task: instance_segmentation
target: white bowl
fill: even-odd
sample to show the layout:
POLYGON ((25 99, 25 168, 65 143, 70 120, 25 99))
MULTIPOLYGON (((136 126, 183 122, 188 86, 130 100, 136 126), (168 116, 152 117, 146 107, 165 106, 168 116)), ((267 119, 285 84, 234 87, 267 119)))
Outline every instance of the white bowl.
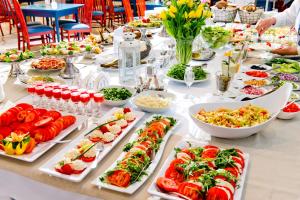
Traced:
MULTIPOLYGON (((291 119, 297 116, 300 112, 300 111, 296 112, 285 112, 282 110, 281 110, 277 117, 279 119, 285 119, 283 120, 291 119)), ((296 103, 294 104, 297 104, 298 107, 300 107, 300 105, 296 103)))
POLYGON ((162 113, 168 111, 172 106, 172 101, 177 97, 174 94, 162 91, 147 91, 140 93, 140 94, 133 98, 133 103, 140 109, 147 112, 154 113, 162 113), (146 96, 144 95, 155 96, 160 96, 166 98, 170 98, 170 102, 168 106, 169 107, 159 108, 153 108, 136 104, 136 99, 141 96, 146 96))
POLYGON ((280 112, 277 117, 279 119, 284 119, 285 120, 292 119, 297 116, 300 112, 288 112, 280 111, 280 112))
POLYGON ((194 105, 189 108, 189 112, 190 116, 198 127, 213 136, 223 138, 242 138, 247 137, 258 132, 262 130, 270 124, 276 117, 279 113, 281 109, 285 106, 288 101, 290 94, 292 90, 292 86, 290 83, 286 83, 281 87, 277 90, 272 93, 250 101, 236 102, 229 102, 207 103, 203 103, 194 105), (234 128, 230 128, 218 126, 203 122, 193 117, 198 111, 202 108, 208 111, 215 110, 219 108, 227 108, 236 109, 246 105, 250 103, 262 107, 268 110, 270 114, 270 119, 263 123, 250 127, 234 128))
POLYGON ((101 89, 110 88, 125 88, 131 92, 132 96, 129 98, 124 100, 120 100, 116 101, 108 100, 105 99, 103 103, 105 105, 113 106, 115 107, 124 105, 129 102, 130 99, 135 95, 136 91, 134 88, 124 86, 116 85, 108 85, 110 86, 106 86, 101 89))

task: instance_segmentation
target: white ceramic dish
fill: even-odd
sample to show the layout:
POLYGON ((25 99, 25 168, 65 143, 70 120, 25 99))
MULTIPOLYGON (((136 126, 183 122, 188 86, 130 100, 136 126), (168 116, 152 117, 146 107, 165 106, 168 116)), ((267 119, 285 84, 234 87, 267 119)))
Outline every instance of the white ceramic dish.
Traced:
MULTIPOLYGON (((174 159, 175 155, 175 151, 172 151, 169 155, 167 159, 164 163, 162 167, 148 189, 148 193, 149 193, 154 196, 160 197, 164 199, 173 200, 183 200, 183 199, 177 196, 171 195, 170 194, 161 192, 157 186, 156 185, 156 181, 159 177, 164 176, 165 172, 169 166, 170 164, 174 159)), ((243 191, 246 177, 248 171, 249 159, 249 154, 245 153, 245 165, 244 170, 240 177, 240 179, 238 183, 239 186, 235 191, 233 200, 241 200, 242 198, 243 191)), ((198 141, 187 141, 181 140, 176 146, 176 147, 181 148, 189 147, 188 142, 193 146, 191 147, 197 147, 206 145, 206 143, 202 143, 198 141)))
POLYGON ((134 97, 132 101, 133 101, 134 105, 138 107, 140 109, 147 112, 154 113, 162 113, 168 111, 172 106, 172 101, 177 97, 173 94, 168 92, 160 91, 147 91, 143 92, 134 97), (138 105, 136 102, 137 98, 141 97, 142 96, 156 96, 164 98, 168 98, 169 99, 169 103, 167 107, 161 108, 153 108, 142 105, 138 105))
POLYGON ((275 91, 269 94, 256 99, 250 101, 236 102, 227 102, 207 103, 203 103, 194 105, 189 108, 189 112, 190 116, 198 127, 203 130, 215 137, 226 138, 242 138, 247 137, 260 131, 267 127, 277 116, 282 108, 285 106, 289 99, 290 94, 292 90, 292 85, 289 83, 287 83, 275 91), (208 111, 215 110, 219 108, 227 108, 236 109, 246 105, 250 103, 264 108, 265 108, 269 111, 270 115, 270 119, 263 123, 255 126, 250 127, 234 128, 230 128, 218 126, 203 122, 193 117, 198 111, 202 108, 208 111))
MULTIPOLYGON (((206 79, 198 80, 196 80, 192 83, 195 84, 205 82, 209 80, 211 75, 209 75, 211 74, 207 72, 207 74, 206 79)), ((185 81, 184 80, 180 80, 170 77, 166 75, 166 77, 170 80, 178 83, 182 83, 185 84, 185 81)))
POLYGON ((261 42, 263 43, 253 43, 249 45, 249 48, 254 50, 257 51, 271 51, 279 48, 283 45, 276 43, 271 43, 271 46, 267 45, 266 42, 261 42))
POLYGON ((103 104, 115 107, 124 105, 129 102, 130 99, 134 96, 136 92, 135 89, 129 87, 117 85, 108 85, 110 86, 106 86, 101 89, 110 88, 125 88, 131 92, 132 96, 129 98, 125 100, 120 100, 116 101, 108 100, 105 99, 104 103, 103 104))
POLYGON ((300 112, 285 112, 281 110, 277 117, 278 119, 282 119, 286 120, 295 118, 300 112))
MULTIPOLYGON (((151 175, 154 171, 160 161, 161 158, 166 144, 169 138, 174 132, 174 131, 179 124, 180 123, 178 119, 177 118, 177 122, 174 127, 170 129, 164 137, 162 143, 161 141, 160 147, 151 163, 145 172, 149 175, 147 175, 143 176, 141 180, 130 185, 126 188, 123 188, 112 185, 105 183, 101 182, 99 178, 103 176, 105 172, 95 179, 92 183, 94 185, 123 193, 132 194, 141 187, 144 183, 151 175)), ((112 169, 116 166, 118 161, 122 160, 126 153, 127 152, 122 152, 116 162, 115 162, 105 171, 108 171, 112 169)), ((134 133, 130 139, 129 142, 131 142, 137 139, 139 134, 135 133, 134 133)), ((152 115, 147 119, 145 123, 152 120, 154 116, 158 116, 156 115, 152 115)), ((136 130, 139 130, 140 128, 144 128, 145 124, 143 125, 136 130)))
MULTIPOLYGON (((95 162, 99 163, 128 133, 143 117, 145 113, 141 112, 132 110, 135 114, 136 118, 133 122, 129 124, 129 126, 125 128, 122 132, 113 142, 106 144, 104 144, 104 150, 98 155, 96 160, 90 163, 86 163, 88 164, 86 169, 80 174, 65 175, 56 171, 54 167, 58 162, 62 160, 65 153, 70 150, 76 147, 76 146, 79 142, 79 141, 83 139, 85 133, 80 135, 58 153, 52 158, 42 165, 39 169, 41 171, 47 174, 60 178, 73 182, 78 182, 82 181, 93 168, 94 162, 95 162)), ((100 119, 98 124, 100 124, 105 123, 108 118, 112 116, 112 114, 119 108, 114 108, 110 110, 100 119)), ((90 131, 95 126, 92 126, 85 130, 90 131)))

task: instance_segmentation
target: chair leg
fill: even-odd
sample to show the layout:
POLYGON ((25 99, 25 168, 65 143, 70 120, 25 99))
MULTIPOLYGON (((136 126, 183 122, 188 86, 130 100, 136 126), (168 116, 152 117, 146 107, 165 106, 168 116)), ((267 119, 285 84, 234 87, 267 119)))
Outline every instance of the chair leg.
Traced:
POLYGON ((55 43, 56 42, 55 33, 53 30, 52 35, 52 42, 55 43))
POLYGON ((18 45, 18 50, 22 49, 21 48, 20 34, 20 33, 17 29, 17 33, 18 45))
POLYGON ((4 35, 4 33, 0 22, 0 30, 3 37, 4 35))
POLYGON ((68 31, 67 33, 68 37, 68 41, 70 42, 70 32, 68 31))
POLYGON ((44 35, 41 35, 42 44, 45 44, 45 39, 44 35))

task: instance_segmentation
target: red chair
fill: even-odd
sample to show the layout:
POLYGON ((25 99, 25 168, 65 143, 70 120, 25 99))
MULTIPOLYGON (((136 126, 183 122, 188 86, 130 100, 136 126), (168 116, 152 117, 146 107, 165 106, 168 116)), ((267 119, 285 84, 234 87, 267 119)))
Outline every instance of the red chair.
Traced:
POLYGON ((10 8, 9 5, 10 5, 8 1, 10 0, 0 0, 0 9, 1 7, 0 14, 0 30, 3 37, 4 35, 3 30, 1 26, 1 23, 9 23, 9 26, 10 34, 12 33, 13 21, 13 13, 12 13, 10 8))
POLYGON ((116 22, 121 23, 121 22, 125 23, 125 8, 122 6, 114 6, 113 0, 106 0, 107 4, 108 14, 109 23, 113 28, 113 22, 116 22))
POLYGON ((106 5, 105 0, 94 0, 94 3, 92 15, 92 19, 96 21, 96 23, 98 23, 103 27, 107 26, 106 25, 106 5))
POLYGON ((144 17, 145 15, 146 7, 145 0, 136 0, 137 13, 140 18, 144 17))
POLYGON ((129 22, 133 20, 134 18, 133 11, 130 4, 130 0, 122 0, 125 10, 126 20, 126 22, 129 22))
POLYGON ((84 39, 84 34, 89 33, 87 34, 91 33, 92 29, 92 14, 94 1, 92 0, 74 0, 74 3, 77 4, 84 4, 83 8, 79 8, 79 9, 78 15, 80 22, 76 23, 66 23, 61 25, 61 33, 62 41, 64 37, 64 33, 67 33, 68 41, 70 41, 71 35, 72 34, 74 34, 74 37, 76 37, 76 35, 81 34, 84 39))
POLYGON ((45 45, 45 39, 50 38, 50 35, 51 37, 53 42, 55 42, 55 32, 52 27, 46 26, 45 25, 27 26, 24 16, 19 3, 17 0, 12 0, 15 11, 16 21, 20 30, 20 34, 18 34, 18 47, 20 50, 21 46, 21 42, 23 45, 23 52, 26 48, 26 44, 27 45, 27 49, 30 49, 32 45, 31 43, 32 41, 41 40, 43 45, 44 43, 45 45))

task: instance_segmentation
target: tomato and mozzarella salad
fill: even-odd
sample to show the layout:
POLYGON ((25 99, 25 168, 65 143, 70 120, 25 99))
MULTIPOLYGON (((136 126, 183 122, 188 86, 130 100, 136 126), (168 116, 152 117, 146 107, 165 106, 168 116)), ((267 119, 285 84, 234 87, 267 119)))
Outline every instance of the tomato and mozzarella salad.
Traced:
POLYGON ((176 124, 176 120, 171 117, 158 116, 154 116, 152 120, 147 122, 144 128, 137 130, 138 137, 133 141, 125 145, 123 151, 125 152, 123 158, 119 160, 114 168, 107 171, 104 175, 100 177, 100 181, 116 186, 125 188, 134 183, 141 180, 143 176, 147 175, 146 171, 149 166, 154 158, 156 153, 159 149, 164 137, 171 128, 176 124))
POLYGON ((7 154, 12 155, 21 155, 25 153, 31 153, 34 148, 36 144, 48 141, 53 139, 65 129, 75 123, 76 119, 74 116, 63 116, 60 112, 53 110, 48 110, 40 108, 35 108, 31 105, 26 103, 21 103, 9 109, 0 115, 0 150, 4 150, 7 154), (25 145, 28 149, 26 151, 25 145))
POLYGON ((126 127, 136 119, 136 117, 134 113, 131 109, 132 108, 124 107, 126 108, 121 108, 116 110, 112 115, 110 118, 108 118, 105 124, 99 126, 90 133, 89 132, 88 139, 89 139, 94 142, 98 142, 100 141, 104 143, 109 143, 115 140, 123 131, 126 127))
POLYGON ((85 138, 79 141, 76 147, 65 153, 64 158, 55 165, 55 170, 60 173, 68 175, 76 174, 80 174, 87 168, 87 164, 92 162, 95 160, 97 152, 95 146, 98 142, 105 143, 110 143, 114 141, 123 131, 130 124, 137 118, 131 108, 126 107, 118 109, 114 112, 112 114, 106 121, 106 122, 98 126, 88 133, 85 138))
POLYGON ((207 145, 203 147, 175 148, 175 158, 171 162, 164 175, 156 180, 156 184, 161 192, 176 194, 184 199, 199 200, 205 199, 208 200, 233 200, 234 193, 237 187, 238 181, 244 169, 245 163, 245 154, 238 149, 233 148, 224 150, 212 145, 207 145))
POLYGON ((55 170, 60 173, 67 175, 76 174, 80 174, 87 168, 87 164, 92 162, 96 159, 97 151, 95 143, 89 140, 89 139, 83 138, 85 139, 80 140, 76 147, 72 149, 65 153, 64 158, 55 165, 55 170))

